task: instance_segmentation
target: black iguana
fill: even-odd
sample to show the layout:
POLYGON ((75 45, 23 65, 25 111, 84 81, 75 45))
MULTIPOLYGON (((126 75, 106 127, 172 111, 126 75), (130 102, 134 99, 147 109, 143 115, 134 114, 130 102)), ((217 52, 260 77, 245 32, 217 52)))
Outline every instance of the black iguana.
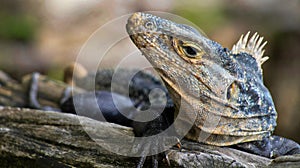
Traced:
MULTIPOLYGON (((271 158, 276 156, 300 153, 300 146, 294 141, 277 136, 271 135, 275 128, 277 115, 271 95, 263 83, 262 70, 261 65, 269 58, 264 56, 263 46, 267 43, 255 33, 248 41, 249 33, 241 37, 237 44, 230 50, 209 39, 190 26, 175 23, 150 14, 138 12, 130 17, 126 26, 128 34, 134 43, 157 71, 167 87, 167 92, 158 80, 141 72, 134 77, 129 87, 130 91, 129 95, 135 106, 139 108, 148 108, 150 104, 148 96, 152 88, 158 87, 165 91, 168 99, 166 107, 160 117, 147 123, 143 123, 134 121, 135 115, 140 115, 138 111, 126 104, 130 99, 122 95, 122 87, 116 90, 117 94, 104 91, 96 91, 97 101, 102 113, 111 122, 133 127, 137 136, 147 136, 157 134, 172 126, 179 137, 183 136, 190 140, 217 146, 230 146, 252 153, 271 158), (120 114, 113 101, 113 96, 123 103, 122 109, 128 112, 129 119, 120 114), (178 115, 183 113, 187 115, 178 115)), ((164 137, 153 141, 141 142, 142 153, 138 168, 143 166, 146 156, 151 154, 159 148, 164 148, 164 137)), ((114 71, 99 71, 96 81, 101 89, 110 90, 111 85, 110 81, 113 75, 114 71)), ((82 100, 79 105, 86 109, 87 114, 82 114, 93 118, 93 113, 88 111, 89 94, 74 95, 82 100)), ((76 113, 71 98, 60 105, 64 112, 76 113)), ((157 168, 157 160, 155 156, 153 166, 157 168)), ((31 89, 32 95, 37 95, 31 89)), ((152 113, 157 113, 153 108, 152 113)))
POLYGON ((138 12, 133 14, 128 20, 126 27, 129 35, 133 42, 153 66, 157 71, 164 82, 175 104, 175 113, 174 117, 180 121, 175 126, 176 131, 185 133, 185 128, 188 124, 193 126, 185 136, 187 139, 213 145, 222 146, 226 146, 238 144, 238 147, 253 153, 272 158, 280 155, 291 154, 300 152, 299 144, 287 139, 280 137, 271 135, 276 125, 277 114, 270 93, 263 83, 262 70, 261 65, 269 58, 264 56, 264 52, 263 48, 266 43, 256 32, 249 40, 249 31, 244 37, 243 34, 235 46, 230 50, 209 39, 192 27, 176 23, 150 14, 138 12), (184 113, 183 118, 178 118, 179 113, 184 113), (206 135, 204 139, 201 135, 206 135), (183 103, 186 107, 182 107, 183 103))

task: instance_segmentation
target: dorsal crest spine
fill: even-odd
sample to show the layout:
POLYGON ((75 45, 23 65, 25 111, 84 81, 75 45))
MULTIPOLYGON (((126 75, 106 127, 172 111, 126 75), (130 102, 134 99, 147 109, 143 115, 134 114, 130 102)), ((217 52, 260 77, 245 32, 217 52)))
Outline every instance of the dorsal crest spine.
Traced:
POLYGON ((247 53, 256 59, 257 64, 258 64, 260 68, 262 64, 270 58, 264 55, 265 50, 263 49, 264 47, 267 43, 267 41, 263 42, 263 37, 260 37, 257 32, 248 40, 250 34, 250 30, 245 36, 243 35, 241 36, 239 40, 233 47, 231 52, 234 54, 238 54, 243 52, 246 53, 247 53))

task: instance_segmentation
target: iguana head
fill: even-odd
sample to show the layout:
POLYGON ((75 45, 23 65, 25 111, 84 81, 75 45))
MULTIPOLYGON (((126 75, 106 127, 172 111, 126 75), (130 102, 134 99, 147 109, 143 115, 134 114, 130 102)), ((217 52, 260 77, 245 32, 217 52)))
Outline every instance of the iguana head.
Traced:
POLYGON ((187 113, 191 113, 195 114, 196 119, 192 130, 187 137, 196 141, 201 130, 212 135, 209 138, 203 141, 210 144, 221 145, 227 145, 260 139, 264 136, 269 135, 275 128, 277 115, 272 98, 268 90, 263 84, 261 64, 268 58, 263 56, 263 46, 266 44, 260 45, 263 39, 256 34, 248 41, 249 33, 241 38, 231 51, 217 43, 209 39, 195 29, 189 26, 175 23, 150 14, 142 13, 134 13, 128 20, 126 27, 131 38, 134 43, 157 71, 165 83, 174 101, 178 113, 182 102, 189 104, 191 108, 184 111, 187 113), (212 116, 218 118, 218 125, 210 126, 205 123, 208 118, 212 116))

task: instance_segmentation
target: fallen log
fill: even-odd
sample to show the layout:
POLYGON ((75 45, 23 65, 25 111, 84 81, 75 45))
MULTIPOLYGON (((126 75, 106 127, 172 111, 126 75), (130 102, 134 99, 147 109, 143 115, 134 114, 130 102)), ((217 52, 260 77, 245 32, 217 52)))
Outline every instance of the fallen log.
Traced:
MULTIPOLYGON (((0 107, 0 163, 1 167, 133 167, 137 164, 138 158, 119 155, 110 151, 116 151, 122 153, 127 150, 131 150, 134 139, 132 129, 130 128, 111 123, 97 121, 89 118, 64 113, 7 107, 0 107)), ((279 157, 273 160, 226 147, 218 147, 200 144, 186 141, 182 141, 182 150, 175 148, 168 151, 168 156, 172 167, 178 166, 183 167, 264 167, 268 166, 277 167, 299 167, 300 163, 300 155, 279 157)), ((160 167, 165 167, 167 163, 161 163, 160 167)), ((151 166, 151 158, 146 164, 151 166)))

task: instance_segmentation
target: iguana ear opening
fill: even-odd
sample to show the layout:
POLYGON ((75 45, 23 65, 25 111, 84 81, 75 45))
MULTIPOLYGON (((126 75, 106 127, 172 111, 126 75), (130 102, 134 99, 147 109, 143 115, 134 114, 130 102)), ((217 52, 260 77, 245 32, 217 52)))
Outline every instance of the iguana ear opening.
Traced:
POLYGON ((230 85, 227 89, 227 93, 226 97, 228 101, 229 100, 231 102, 237 102, 238 100, 239 95, 240 91, 240 89, 238 81, 234 81, 234 82, 230 84, 230 85))
POLYGON ((260 37, 257 32, 251 37, 249 41, 248 40, 250 32, 250 31, 244 36, 243 34, 240 38, 238 42, 234 45, 233 46, 232 50, 232 54, 246 53, 250 55, 254 58, 255 58, 259 68, 264 62, 268 60, 269 57, 265 56, 264 55, 265 50, 263 49, 264 47, 267 43, 267 41, 266 40, 263 44, 263 37, 260 37))

